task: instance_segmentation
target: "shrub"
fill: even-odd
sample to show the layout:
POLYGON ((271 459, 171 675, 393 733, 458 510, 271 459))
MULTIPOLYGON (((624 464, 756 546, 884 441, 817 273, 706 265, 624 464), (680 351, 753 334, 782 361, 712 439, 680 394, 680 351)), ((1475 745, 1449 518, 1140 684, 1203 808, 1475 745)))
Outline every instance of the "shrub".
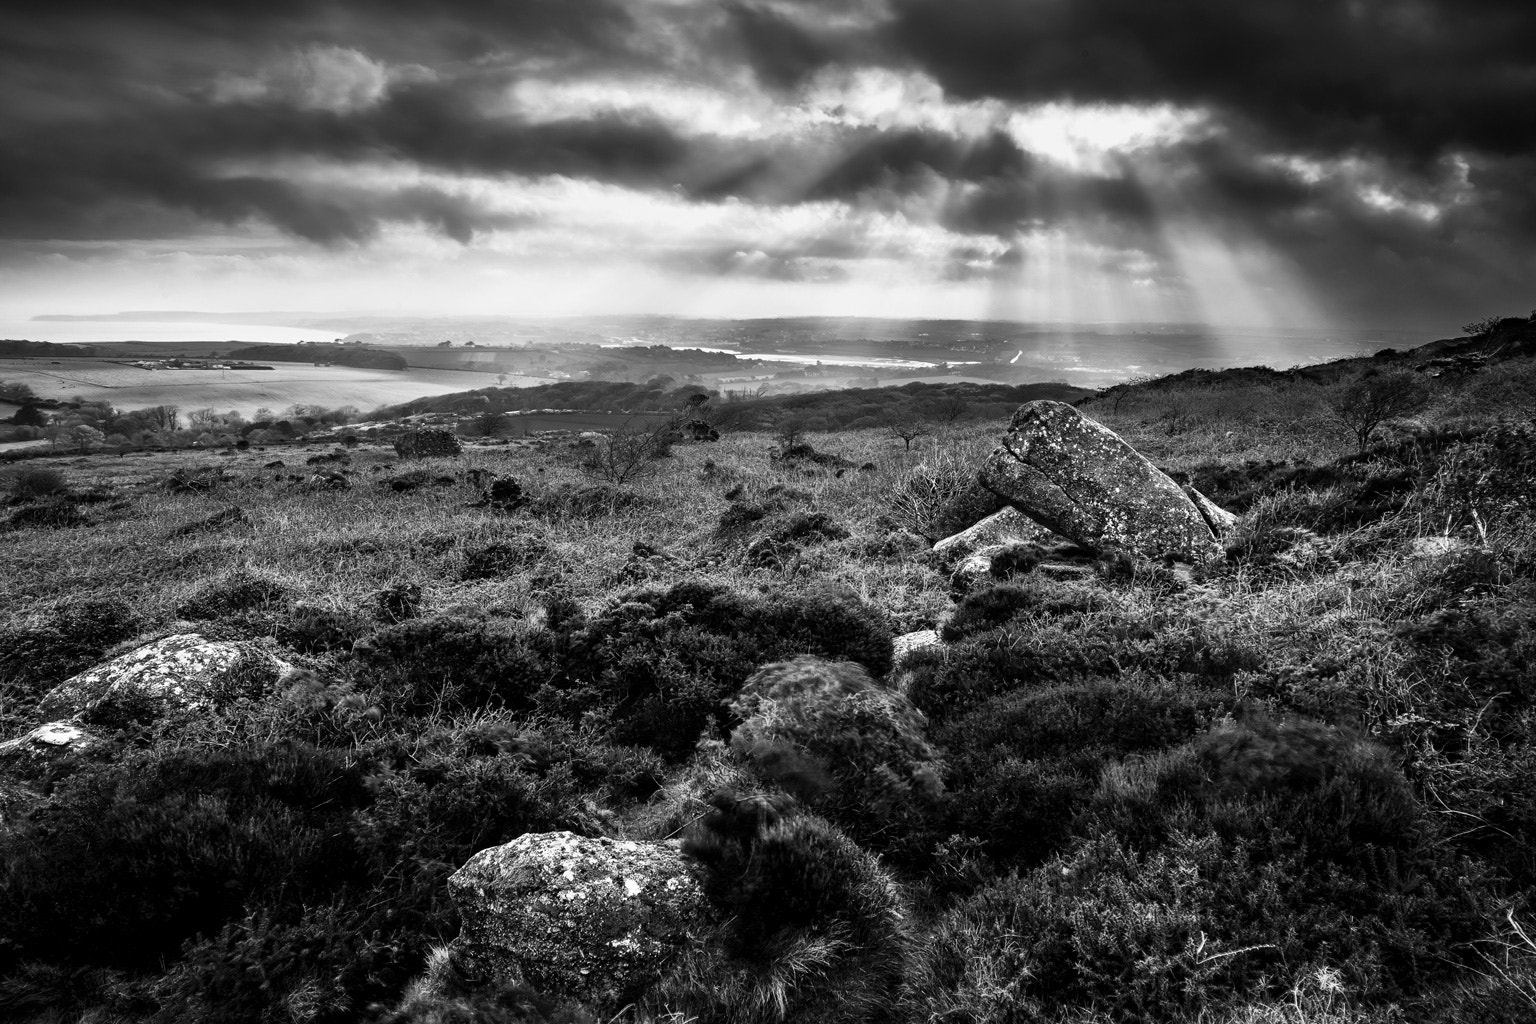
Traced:
POLYGON ((397 1008, 377 1018, 377 1024, 601 1024, 591 1010, 577 1003, 545 997, 523 986, 498 982, 485 987, 464 978, 455 968, 445 951, 438 950, 429 962, 427 975, 412 985, 397 1008))
POLYGON ((1448 447, 1441 455, 1433 476, 1415 502, 1424 516, 1440 530, 1480 529, 1529 514, 1536 505, 1536 429, 1530 426, 1500 425, 1482 434, 1448 447))
POLYGON ((895 1020, 911 952, 904 907, 897 888, 878 863, 825 821, 805 815, 782 816, 774 805, 721 792, 712 797, 713 812, 684 846, 703 868, 705 893, 726 919, 716 934, 688 953, 651 996, 658 1009, 685 1014, 703 1024, 755 1024, 812 1020, 834 1024, 895 1020))
POLYGON ((183 468, 175 471, 162 482, 163 488, 172 493, 207 493, 220 487, 228 478, 219 470, 200 470, 183 468))
POLYGON ((570 659, 560 691, 550 693, 550 706, 576 716, 601 709, 617 742, 647 744, 670 757, 685 757, 709 721, 760 664, 802 653, 853 659, 879 675, 891 667, 892 634, 882 615, 846 590, 814 587, 802 593, 753 598, 713 584, 684 581, 667 589, 649 588, 631 592, 569 635, 570 659))
POLYGON ((360 774, 334 755, 303 744, 277 743, 241 749, 125 754, 121 762, 84 769, 59 785, 45 815, 35 815, 19 833, 0 836, 0 857, 9 867, 0 880, 0 956, 102 966, 147 967, 175 955, 182 942, 199 932, 214 933, 252 897, 281 892, 297 902, 330 894, 355 870, 355 857, 344 837, 346 812, 366 799, 360 774))
POLYGON ((1429 403, 1431 392, 1430 386, 1420 374, 1410 370, 1380 370, 1372 367, 1339 385, 1330 403, 1336 417, 1354 433, 1358 449, 1364 451, 1378 427, 1386 420, 1416 413, 1429 403))
POLYGON ((749 564, 762 567, 777 567, 804 547, 848 538, 849 531, 822 512, 799 512, 776 524, 749 545, 746 555, 749 564))
POLYGON ((1188 742, 1228 700, 1221 692, 1131 676, 1118 679, 1017 690, 993 698, 935 730, 935 740, 948 752, 952 768, 949 825, 952 831, 981 840, 983 851, 999 862, 1017 866, 1033 864, 1058 851, 1069 836, 1077 814, 1090 803, 1104 768, 1129 755, 1160 750, 1188 742))
POLYGON ((399 458, 456 457, 462 454, 463 448, 462 442, 450 431, 437 428, 416 428, 401 434, 394 440, 394 447, 399 458))
POLYGON ((1281 804, 1272 798, 1242 809, 1237 835, 1188 812, 1158 848, 1144 851, 1105 834, 1086 839, 1065 856, 1024 875, 1002 879, 973 896, 939 926, 917 986, 931 1018, 1014 1020, 1070 1009, 1116 1019, 1180 1021, 1261 997, 1282 998, 1294 981, 1325 970, 1334 973, 1355 1001, 1371 1006, 1396 1001, 1452 974, 1468 939, 1478 934, 1480 909, 1464 888, 1466 867, 1426 849, 1410 853, 1372 848, 1348 863, 1310 863, 1307 844, 1263 817, 1281 804))
POLYGON ((645 499, 629 491, 602 484, 579 486, 561 484, 531 500, 527 507, 529 514, 549 519, 590 519, 615 515, 645 505, 645 499))
POLYGON ((372 626, 363 616, 348 610, 301 604, 294 607, 276 622, 274 633, 278 641, 305 655, 348 651, 354 642, 369 632, 372 626))
POLYGON ((10 489, 14 500, 23 501, 60 495, 67 493, 69 489, 67 479, 61 470, 51 467, 32 466, 22 469, 12 479, 10 489))
POLYGON ((55 496, 38 500, 17 509, 10 514, 4 526, 9 529, 26 529, 31 528, 54 529, 86 526, 90 522, 82 512, 78 503, 65 497, 55 496))
POLYGON ((284 583, 268 573, 248 568, 237 568, 224 573, 195 588, 191 595, 176 608, 176 613, 180 618, 196 620, 212 620, 253 612, 277 611, 287 605, 290 599, 290 590, 284 583))
POLYGON ((505 576, 534 566, 549 553, 549 545, 539 538, 530 535, 466 550, 460 576, 464 580, 492 579, 505 576))
POLYGON ((374 615, 380 620, 389 624, 396 624, 415 617, 419 614, 422 600, 422 592, 420 586, 414 583, 403 581, 398 581, 378 591, 373 596, 374 615))
POLYGON ((942 761, 924 734, 925 720, 900 693, 877 685, 858 664, 800 657, 766 666, 752 676, 729 706, 742 723, 731 735, 731 748, 748 758, 761 776, 781 785, 858 838, 869 842, 884 832, 889 841, 892 824, 921 818, 933 810, 942 792, 942 761))
POLYGON ((517 626, 495 620, 445 616, 409 620, 380 630, 354 645, 357 676, 387 708, 417 714, 483 707, 528 708, 537 689, 552 676, 553 667, 535 639, 517 626))
MULTIPOLYGON (((1091 591, 1063 589, 1054 606, 1049 598, 1038 607, 1046 613, 1054 607, 1060 614, 1036 618, 1027 603, 1000 626, 963 636, 946 650, 944 659, 920 659, 907 666, 907 691, 916 706, 937 725, 968 711, 994 696, 1024 686, 1070 683, 1120 674, 1136 667, 1166 674, 1182 672, 1213 678, 1226 678, 1251 663, 1251 653, 1209 633, 1202 623, 1177 612, 1139 616, 1108 609, 1101 611, 1070 610, 1074 604, 1097 602, 1091 591)), ((996 588, 992 599, 983 592, 961 621, 961 628, 978 628, 1015 608, 1015 602, 1030 601, 1051 591, 1013 585, 996 588)))
POLYGON ((38 693, 95 664, 109 648, 136 635, 144 625, 131 607, 123 602, 110 599, 85 599, 62 602, 54 606, 37 626, 14 628, 0 627, 0 679, 11 679, 38 693))
POLYGON ((940 631, 945 642, 954 643, 1002 626, 1018 617, 1041 619, 1055 618, 1074 613, 1096 612, 1108 608, 1108 602, 1101 594, 1093 590, 1038 581, 1025 583, 997 585, 971 594, 962 599, 940 631))
POLYGON ((679 435, 677 423, 669 419, 649 423, 626 420, 604 440, 582 450, 576 465, 584 472, 612 484, 621 485, 653 470, 656 460, 670 456, 672 445, 679 435))

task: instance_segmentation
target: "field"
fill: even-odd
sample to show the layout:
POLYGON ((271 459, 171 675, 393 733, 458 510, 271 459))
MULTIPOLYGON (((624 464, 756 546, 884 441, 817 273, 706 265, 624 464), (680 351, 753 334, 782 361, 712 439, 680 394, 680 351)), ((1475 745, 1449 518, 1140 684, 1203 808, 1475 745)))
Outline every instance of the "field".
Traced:
MULTIPOLYGON (((272 363, 273 369, 257 371, 176 369, 148 370, 100 359, 0 359, 0 380, 28 385, 42 398, 107 402, 122 411, 162 405, 177 405, 185 409, 210 407, 220 412, 236 411, 247 417, 263 407, 279 411, 295 404, 369 409, 417 398, 497 385, 496 373, 412 368, 403 372, 291 363, 272 363)), ((526 377, 529 383, 540 383, 544 380, 526 377)))
POLYGON ((1336 413, 1337 385, 1261 373, 1134 388, 1088 401, 1083 410, 1241 516, 1221 561, 1190 570, 1119 552, 1017 544, 967 593, 928 547, 1006 425, 1004 417, 931 424, 909 450, 883 429, 805 432, 791 458, 783 434, 743 430, 661 451, 621 483, 574 438, 501 437, 451 459, 407 460, 373 442, 54 456, 1 467, 0 738, 35 727, 50 688, 113 652, 188 630, 241 640, 305 668, 297 682, 235 674, 192 709, 110 700, 82 715, 99 746, 32 772, 0 763, 0 1015, 34 1024, 58 1021, 712 1022, 1334 1024, 1527 1020, 1536 1001, 1536 684, 1536 526, 1531 428, 1536 360, 1511 360, 1477 374, 1435 379, 1419 414, 1358 442, 1336 413), (401 999, 459 925, 445 880, 478 849, 554 829, 641 840, 687 837, 711 883, 721 922, 676 971, 623 1007, 601 1009, 509 988, 401 999), (743 703, 759 668, 800 652, 843 661, 830 694, 790 696, 775 717, 743 703), (932 627, 946 642, 893 666, 892 637, 932 627), (522 497, 499 508, 480 500, 486 473, 517 480, 522 497))

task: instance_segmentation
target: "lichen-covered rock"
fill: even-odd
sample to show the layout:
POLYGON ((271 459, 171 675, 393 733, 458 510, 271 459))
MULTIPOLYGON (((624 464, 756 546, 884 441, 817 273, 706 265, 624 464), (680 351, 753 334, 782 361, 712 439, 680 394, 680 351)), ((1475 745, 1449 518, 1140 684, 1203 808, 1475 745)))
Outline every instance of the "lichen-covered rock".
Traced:
POLYGON ((1195 505, 1216 538, 1223 539, 1232 533, 1238 521, 1237 515, 1221 507, 1197 489, 1188 484, 1183 484, 1182 489, 1195 505))
POLYGON ((66 680, 43 697, 39 709, 45 714, 78 717, 108 703, 132 703, 136 705, 197 706, 212 697, 211 688, 237 669, 248 668, 269 676, 274 681, 292 666, 250 643, 207 639, 198 633, 172 635, 138 648, 66 680))
POLYGON ((396 438, 394 446, 397 453, 401 458, 416 457, 451 457, 460 455, 463 450, 463 444, 457 436, 449 431, 437 428, 419 428, 403 434, 396 438))
POLYGON ((1189 562, 1205 562, 1224 554, 1210 519, 1217 507, 1205 498, 1205 514, 1186 491, 1113 432, 1063 402, 1035 401, 1022 406, 1014 415, 1003 443, 994 450, 978 476, 981 484, 1033 520, 1059 534, 1093 549, 1120 548, 1153 557, 1168 557, 1189 562))
POLYGON ((83 728, 67 721, 54 721, 37 727, 29 732, 0 744, 0 773, 22 777, 32 777, 44 771, 54 763, 72 754, 84 752, 97 744, 98 740, 83 728))
POLYGON ((449 950, 456 967, 473 978, 523 983, 548 994, 576 997, 608 1015, 618 1011, 659 979, 669 962, 708 928, 712 919, 702 888, 677 843, 584 838, 568 832, 530 834, 479 852, 449 879, 449 893, 459 911, 463 929, 449 950))
POLYGON ((1011 506, 998 511, 963 530, 939 541, 932 547, 931 555, 943 562, 953 562, 966 557, 982 548, 1010 542, 1044 540, 1054 537, 1051 531, 1011 506))

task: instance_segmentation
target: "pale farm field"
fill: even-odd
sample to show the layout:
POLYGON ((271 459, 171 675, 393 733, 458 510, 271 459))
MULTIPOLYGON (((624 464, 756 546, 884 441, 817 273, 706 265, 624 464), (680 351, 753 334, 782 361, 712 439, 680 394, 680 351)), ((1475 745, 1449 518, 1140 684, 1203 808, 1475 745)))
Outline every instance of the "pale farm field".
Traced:
MULTIPOLYGON (((498 385, 495 372, 414 369, 395 371, 276 362, 271 370, 149 370, 100 359, 73 359, 54 361, 43 358, 0 359, 0 380, 27 384, 42 398, 107 402, 123 411, 168 404, 187 410, 210 407, 219 412, 235 411, 247 416, 264 407, 278 412, 294 404, 330 407, 354 406, 364 411, 413 399, 498 385)), ((535 378, 517 377, 519 384, 544 383, 535 378)))

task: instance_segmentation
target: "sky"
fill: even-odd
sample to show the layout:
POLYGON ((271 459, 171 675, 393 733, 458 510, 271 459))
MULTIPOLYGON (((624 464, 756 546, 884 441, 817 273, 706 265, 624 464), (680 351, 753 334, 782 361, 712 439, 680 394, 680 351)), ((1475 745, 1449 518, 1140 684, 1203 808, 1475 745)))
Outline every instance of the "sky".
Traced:
POLYGON ((924 0, 379 0, 53 0, 0 12, 0 316, 149 309, 549 314, 644 312, 702 316, 840 315, 1416 329, 1447 334, 1479 316, 1527 314, 1536 303, 1536 3, 1521 0, 924 0))

